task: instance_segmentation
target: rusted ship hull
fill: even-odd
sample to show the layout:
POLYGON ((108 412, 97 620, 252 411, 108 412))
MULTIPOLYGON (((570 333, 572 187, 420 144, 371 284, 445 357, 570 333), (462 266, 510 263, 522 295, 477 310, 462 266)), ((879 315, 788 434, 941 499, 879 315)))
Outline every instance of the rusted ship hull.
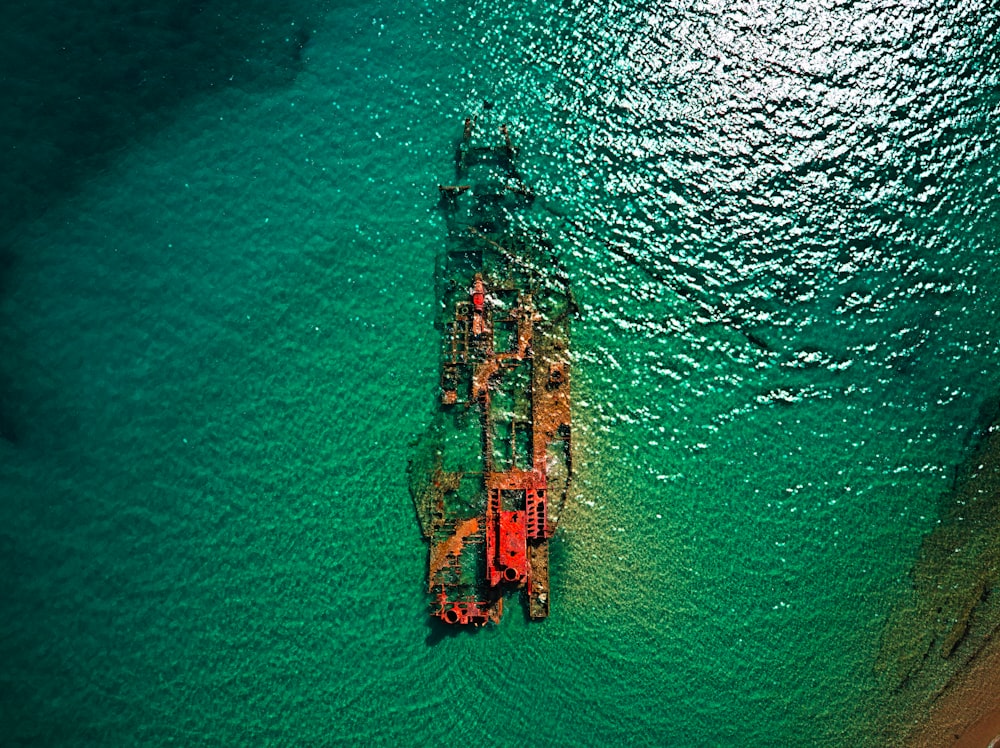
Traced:
POLYGON ((490 127, 471 117, 465 122, 455 154, 455 183, 439 185, 440 203, 449 231, 438 265, 439 326, 442 336, 440 392, 435 422, 411 463, 411 489, 423 533, 429 542, 428 584, 432 615, 447 623, 480 625, 500 619, 504 597, 513 591, 525 594, 530 619, 546 618, 550 607, 549 546, 572 476, 569 322, 574 306, 565 275, 560 272, 549 241, 522 221, 536 198, 517 170, 517 152, 506 124, 490 127))

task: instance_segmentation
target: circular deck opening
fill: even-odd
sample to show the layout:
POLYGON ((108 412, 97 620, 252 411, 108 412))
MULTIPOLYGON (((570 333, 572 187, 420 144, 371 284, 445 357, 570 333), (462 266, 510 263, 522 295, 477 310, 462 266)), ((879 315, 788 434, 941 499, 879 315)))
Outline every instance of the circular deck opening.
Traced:
POLYGON ((507 567, 504 571, 504 576, 507 581, 513 581, 517 580, 518 576, 517 570, 511 567, 507 567))

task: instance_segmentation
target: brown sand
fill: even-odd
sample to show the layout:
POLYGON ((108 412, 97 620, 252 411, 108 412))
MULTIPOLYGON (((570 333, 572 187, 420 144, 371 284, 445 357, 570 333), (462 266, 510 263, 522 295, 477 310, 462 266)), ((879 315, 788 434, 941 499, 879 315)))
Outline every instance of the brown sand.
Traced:
POLYGON ((950 684, 931 708, 927 718, 912 735, 908 744, 914 748, 983 748, 1000 746, 1000 640, 994 637, 950 684))
POLYGON ((923 748, 970 746, 988 748, 1000 734, 1000 409, 994 408, 977 449, 960 472, 940 525, 924 539, 913 573, 913 589, 891 614, 883 632, 882 645, 876 668, 889 690, 888 714, 904 715, 885 742, 923 748))

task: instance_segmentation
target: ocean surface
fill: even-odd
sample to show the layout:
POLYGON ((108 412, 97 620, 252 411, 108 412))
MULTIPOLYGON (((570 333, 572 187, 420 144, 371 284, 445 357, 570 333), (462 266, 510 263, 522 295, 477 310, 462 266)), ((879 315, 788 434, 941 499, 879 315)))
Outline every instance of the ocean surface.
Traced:
POLYGON ((911 588, 920 541, 935 529, 1000 387, 1000 4, 957 0, 563 2, 344 2, 269 4, 260 2, 184 4, 161 14, 135 4, 19 7, 4 34, 0 288, 0 744, 14 746, 259 745, 874 746, 898 743, 910 716, 876 669, 885 624, 911 588), (430 425, 438 376, 433 267, 446 232, 435 185, 449 179, 454 138, 487 99, 522 149, 525 179, 540 195, 530 218, 556 242, 583 313, 573 324, 576 482, 553 545, 551 618, 530 625, 513 605, 497 627, 451 633, 429 625, 425 553, 405 477, 412 442, 430 425))

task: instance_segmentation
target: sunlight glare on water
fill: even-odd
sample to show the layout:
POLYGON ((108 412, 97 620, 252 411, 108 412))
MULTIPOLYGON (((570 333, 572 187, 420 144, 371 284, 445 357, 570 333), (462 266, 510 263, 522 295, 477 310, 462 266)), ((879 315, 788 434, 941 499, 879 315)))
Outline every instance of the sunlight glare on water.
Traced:
MULTIPOLYGON (((219 39, 211 12, 165 19, 178 28, 162 35, 157 15, 137 14, 130 33, 83 15, 73 25, 100 36, 79 46, 102 54, 105 76, 92 92, 68 89, 33 104, 31 83, 18 86, 15 113, 64 111, 66 102, 102 104, 88 121, 155 122, 126 133, 62 195, 39 194, 44 212, 7 234, 0 249, 0 474, 4 596, 2 742, 13 744, 311 744, 422 745, 487 740, 493 745, 894 746, 913 715, 895 712, 874 666, 889 613, 912 585, 910 570, 976 440, 983 408, 1000 390, 1000 6, 959 0, 546 2, 341 2, 250 30, 252 40, 228 61, 204 62, 219 39), (571 329, 575 483, 552 544, 552 616, 537 626, 510 612, 496 628, 444 633, 427 625, 426 554, 405 484, 412 443, 428 426, 439 389, 434 265, 447 233, 436 186, 454 178, 455 139, 487 100, 521 149, 523 178, 538 193, 528 221, 550 233, 582 313, 571 329), (208 48, 186 47, 176 74, 198 69, 202 87, 150 111, 138 31, 186 41, 196 21, 206 28, 208 48), (110 84, 133 84, 137 114, 104 113, 110 84), (246 67, 271 72, 277 59, 286 67, 250 86, 246 67), (251 60, 261 39, 279 42, 251 60)), ((9 156, 33 152, 18 174, 58 147, 19 134, 9 156)))

